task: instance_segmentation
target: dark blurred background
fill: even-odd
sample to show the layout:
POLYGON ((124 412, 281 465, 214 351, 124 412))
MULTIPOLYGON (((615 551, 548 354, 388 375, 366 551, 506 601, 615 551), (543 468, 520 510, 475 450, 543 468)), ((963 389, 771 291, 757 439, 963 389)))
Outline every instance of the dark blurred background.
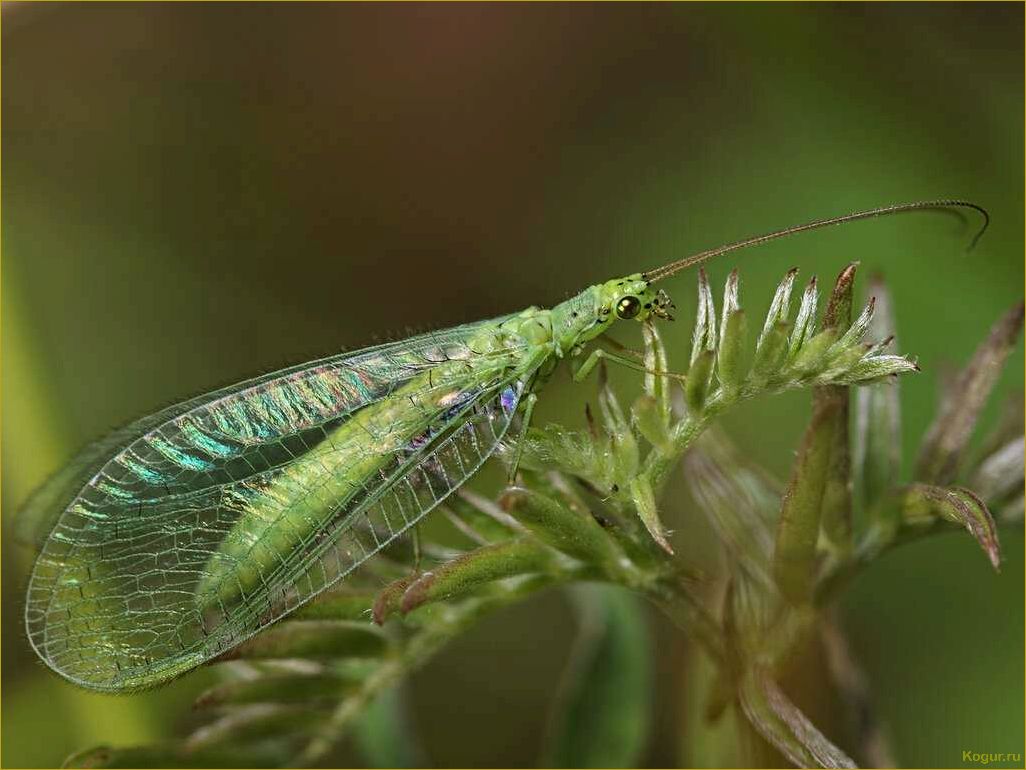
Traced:
MULTIPOLYGON (((862 277, 883 270, 896 298, 901 348, 919 357, 924 371, 902 383, 906 463, 932 414, 939 374, 947 362, 962 362, 996 317, 1023 294, 1023 8, 1020 4, 536 5, 3 3, 3 292, 3 765, 54 765, 75 749, 96 743, 135 744, 173 734, 209 671, 145 696, 105 697, 83 693, 48 674, 27 647, 20 616, 27 554, 10 542, 11 516, 30 490, 85 442, 164 404, 283 365, 384 339, 558 301, 586 285, 769 229, 880 204, 943 196, 967 197, 990 208, 994 224, 974 254, 964 254, 973 228, 944 217, 912 215, 810 234, 725 258, 708 268, 716 286, 738 264, 752 313, 764 313, 774 283, 792 264, 831 279, 850 259, 862 260, 862 277)), ((889 555, 845 597, 843 615, 903 764, 958 767, 963 751, 1023 751, 1023 541, 1021 528, 1000 533, 1006 561, 996 575, 969 536, 936 538, 889 555)), ((572 629, 559 595, 550 594, 494 617, 429 665, 411 684, 414 719, 434 764, 515 766, 533 763, 553 683, 567 655, 572 629)), ((773 472, 785 475, 807 414, 807 392, 748 404, 724 421, 733 435, 773 472)), ((649 760, 664 767, 679 761, 684 642, 653 615, 660 641, 658 719, 649 760)), ((580 410, 595 389, 557 376, 542 395, 538 423, 580 410)), ((686 356, 695 278, 682 274, 669 283, 682 319, 665 330, 672 351, 686 356)), ((698 512, 670 521, 684 558, 711 542, 698 512)), ((1004 397, 1022 387, 1022 344, 998 388, 1004 397)))

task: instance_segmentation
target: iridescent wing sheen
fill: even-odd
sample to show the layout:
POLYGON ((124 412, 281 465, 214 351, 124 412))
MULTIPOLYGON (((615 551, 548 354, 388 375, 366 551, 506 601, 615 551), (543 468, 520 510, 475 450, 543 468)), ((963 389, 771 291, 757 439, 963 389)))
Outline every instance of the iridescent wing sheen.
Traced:
POLYGON ((288 461, 289 440, 296 444, 305 430, 316 430, 387 394, 410 379, 452 357, 474 355, 467 342, 479 329, 500 324, 506 316, 292 366, 181 402, 121 428, 85 448, 33 494, 18 513, 18 528, 24 540, 42 545, 59 516, 79 493, 113 482, 129 495, 135 491, 150 497, 179 493, 215 483, 217 474, 245 474, 271 468, 276 461, 265 453, 278 453, 278 464, 288 461))
POLYGON ((270 375, 187 402, 121 431, 114 437, 85 451, 69 470, 34 497, 36 507, 61 500, 61 513, 42 546, 30 579, 25 617, 30 641, 48 665, 72 681, 94 689, 125 690, 156 685, 226 651, 343 577, 408 529, 479 468, 505 434, 533 365, 522 350, 475 351, 475 339, 498 319, 323 360, 270 375))

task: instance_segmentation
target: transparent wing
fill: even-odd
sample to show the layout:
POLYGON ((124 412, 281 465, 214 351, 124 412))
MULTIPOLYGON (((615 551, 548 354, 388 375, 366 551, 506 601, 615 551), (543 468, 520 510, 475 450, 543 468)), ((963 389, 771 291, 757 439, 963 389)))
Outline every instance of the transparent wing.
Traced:
POLYGON ((473 330, 458 329, 298 368, 194 401, 105 461, 66 507, 41 548, 30 581, 25 614, 30 641, 49 666, 75 682, 95 689, 120 690, 150 686, 171 678, 232 647, 341 578, 401 534, 469 476, 493 453, 517 407, 522 385, 508 380, 512 357, 471 350, 473 330))
POLYGON ((304 451, 308 442, 317 442, 318 434, 356 409, 380 399, 424 371, 452 358, 476 356, 469 343, 476 331, 502 323, 503 317, 313 361, 277 371, 176 404, 117 430, 84 449, 30 496, 19 512, 16 530, 21 540, 41 547, 66 508, 79 496, 92 496, 119 502, 139 502, 188 493, 278 467, 304 451))

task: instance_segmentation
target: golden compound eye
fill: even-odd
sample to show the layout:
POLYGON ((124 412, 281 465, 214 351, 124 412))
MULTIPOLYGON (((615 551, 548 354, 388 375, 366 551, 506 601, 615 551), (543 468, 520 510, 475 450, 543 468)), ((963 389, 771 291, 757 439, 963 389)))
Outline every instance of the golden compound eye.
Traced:
POLYGON ((641 307, 641 302, 636 296, 625 296, 618 301, 616 308, 617 316, 622 319, 631 319, 639 314, 641 307))

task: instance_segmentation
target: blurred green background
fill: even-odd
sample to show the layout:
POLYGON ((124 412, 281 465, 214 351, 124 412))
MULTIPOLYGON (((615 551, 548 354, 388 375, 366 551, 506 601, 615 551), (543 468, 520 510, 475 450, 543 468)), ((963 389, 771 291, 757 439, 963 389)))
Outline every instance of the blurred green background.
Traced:
MULTIPOLYGON (((211 679, 206 671, 153 694, 117 698, 84 694, 47 673, 28 648, 20 622, 27 554, 10 540, 11 516, 30 490, 83 443, 167 403, 289 363, 380 340, 558 301, 585 285, 772 228, 885 203, 944 196, 968 197, 990 208, 994 225, 973 255, 963 253, 972 230, 946 217, 911 215, 810 234, 731 256, 708 267, 716 286, 738 264, 752 312, 764 312, 773 284, 791 265, 832 278, 850 259, 862 260, 862 275, 883 270, 896 298, 901 349, 919 357, 924 372, 902 382, 906 463, 930 418, 943 365, 963 361, 997 316, 1023 294, 1023 8, 1020 4, 597 5, 11 4, 3 5, 2 225, 3 491, 2 763, 6 766, 54 765, 75 749, 98 743, 133 744, 173 734, 188 722, 188 700, 211 679)), ((995 575, 970 537, 941 537, 889 555, 845 597, 843 619, 872 681, 902 764, 960 767, 962 751, 1023 752, 1023 538, 1021 529, 1003 529, 1004 569, 995 575)), ((413 717, 434 765, 515 766, 534 762, 554 681, 566 658, 573 630, 559 595, 550 594, 491 618, 412 680, 413 717)), ((771 470, 785 475, 809 405, 807 392, 749 404, 725 420, 729 431, 771 470)), ((647 762, 665 766, 677 763, 686 643, 653 616, 660 643, 657 722, 647 762)), ((595 388, 556 377, 543 394, 539 422, 578 413, 595 388)), ((695 279, 683 274, 669 283, 682 321, 665 329, 671 349, 686 355, 695 279)), ((711 542, 701 515, 667 501, 684 557, 711 542)), ((999 387, 1002 397, 1022 387, 1021 342, 999 387)))

